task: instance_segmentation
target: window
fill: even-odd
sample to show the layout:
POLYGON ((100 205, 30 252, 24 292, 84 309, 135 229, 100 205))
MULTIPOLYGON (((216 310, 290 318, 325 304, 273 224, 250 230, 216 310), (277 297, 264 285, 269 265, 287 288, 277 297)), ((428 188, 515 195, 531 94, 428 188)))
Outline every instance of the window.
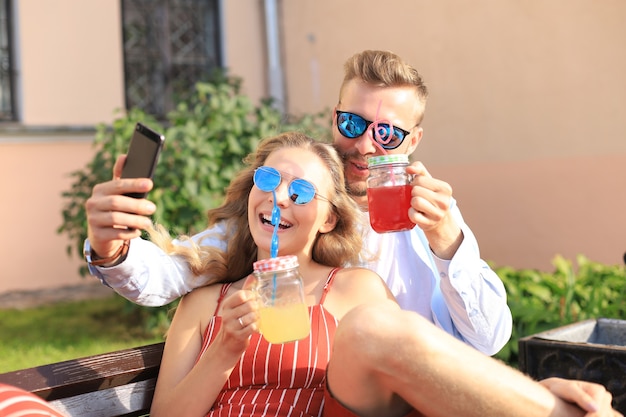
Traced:
POLYGON ((11 17, 10 0, 0 0, 0 121, 11 121, 15 120, 15 113, 13 77, 13 69, 11 61, 11 17))
POLYGON ((220 56, 220 38, 218 4, 220 0, 122 0, 123 38, 126 108, 138 107, 150 114, 163 118, 179 101, 192 95, 196 82, 208 80, 214 70, 221 67, 220 56))

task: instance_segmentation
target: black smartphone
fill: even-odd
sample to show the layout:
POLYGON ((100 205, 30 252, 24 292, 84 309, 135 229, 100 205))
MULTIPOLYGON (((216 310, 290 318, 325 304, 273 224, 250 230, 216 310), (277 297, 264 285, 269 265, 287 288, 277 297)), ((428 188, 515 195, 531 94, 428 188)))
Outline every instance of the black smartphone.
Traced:
MULTIPOLYGON (((137 123, 132 137, 130 143, 125 163, 122 172, 121 178, 150 178, 152 179, 157 162, 165 140, 163 135, 140 123, 137 123)), ((130 193, 125 195, 137 198, 145 198, 148 193, 130 193)))

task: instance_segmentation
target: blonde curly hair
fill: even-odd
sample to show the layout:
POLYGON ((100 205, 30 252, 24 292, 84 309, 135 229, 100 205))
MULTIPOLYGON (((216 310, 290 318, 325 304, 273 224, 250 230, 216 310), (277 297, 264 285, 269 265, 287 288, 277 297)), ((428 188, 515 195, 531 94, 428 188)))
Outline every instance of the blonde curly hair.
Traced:
POLYGON ((208 228, 221 222, 225 222, 227 233, 220 239, 229 239, 226 252, 214 247, 200 246, 187 236, 182 236, 177 239, 185 244, 174 243, 165 229, 159 226, 149 232, 152 240, 168 254, 182 257, 187 263, 195 276, 206 275, 209 279, 208 284, 223 282, 234 282, 250 274, 253 270, 252 265, 257 259, 257 247, 250 232, 248 221, 248 197, 253 185, 253 177, 255 169, 263 165, 270 154, 276 150, 288 148, 299 148, 313 152, 322 160, 329 170, 333 183, 330 195, 326 196, 330 202, 332 211, 336 216, 338 222, 332 231, 318 235, 312 249, 313 260, 326 266, 343 266, 357 261, 362 245, 361 228, 358 224, 361 218, 358 207, 346 191, 342 161, 332 145, 320 142, 304 134, 297 132, 288 132, 263 140, 256 151, 244 158, 245 167, 234 177, 226 191, 225 199, 222 205, 208 212, 208 228))

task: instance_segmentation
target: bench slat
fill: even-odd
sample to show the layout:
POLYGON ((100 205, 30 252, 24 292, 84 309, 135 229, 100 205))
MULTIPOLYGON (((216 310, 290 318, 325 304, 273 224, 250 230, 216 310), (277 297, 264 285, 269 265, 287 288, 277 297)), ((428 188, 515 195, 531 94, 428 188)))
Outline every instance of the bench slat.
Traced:
POLYGON ((148 414, 149 411, 156 382, 156 378, 148 380, 134 383, 98 391, 91 392, 67 398, 51 401, 49 404, 56 409, 70 416, 108 417, 113 416, 136 416, 148 414))
POLYGON ((76 359, 0 374, 0 382, 18 387, 35 394, 57 407, 70 407, 60 409, 71 415, 83 415, 109 417, 123 415, 140 415, 149 409, 160 365, 164 342, 76 359))

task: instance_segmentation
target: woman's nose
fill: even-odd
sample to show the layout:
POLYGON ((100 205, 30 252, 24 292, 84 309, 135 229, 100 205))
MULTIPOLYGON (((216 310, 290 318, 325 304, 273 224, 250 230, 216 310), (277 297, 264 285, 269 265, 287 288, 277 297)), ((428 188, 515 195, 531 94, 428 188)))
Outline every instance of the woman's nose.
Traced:
POLYGON ((272 198, 276 198, 276 204, 282 206, 288 205, 291 201, 288 189, 288 185, 285 181, 281 181, 281 182, 276 188, 273 193, 272 198))

